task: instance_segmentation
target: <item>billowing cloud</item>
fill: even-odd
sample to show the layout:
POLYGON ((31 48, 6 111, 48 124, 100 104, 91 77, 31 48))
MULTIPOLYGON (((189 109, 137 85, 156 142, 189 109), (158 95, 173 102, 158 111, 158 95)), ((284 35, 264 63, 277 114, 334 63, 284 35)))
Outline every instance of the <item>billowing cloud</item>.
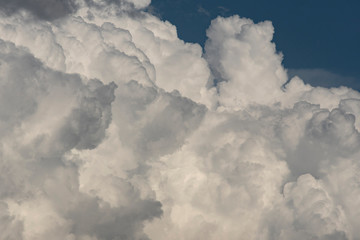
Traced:
POLYGON ((237 16, 214 19, 207 32, 208 39, 204 50, 197 44, 186 43, 177 37, 176 27, 141 10, 149 5, 151 1, 112 1, 108 0, 76 1, 28 1, 0 2, 4 7, 0 19, 0 239, 32 240, 55 239, 63 240, 154 239, 215 239, 360 239, 359 163, 360 151, 360 93, 347 87, 334 88, 312 87, 295 76, 290 79, 272 40, 274 29, 270 21, 257 23, 237 16), (54 13, 56 7, 62 6, 58 12, 54 13))
POLYGON ((50 21, 65 17, 76 12, 79 9, 85 6, 89 6, 104 10, 108 10, 112 8, 121 11, 133 11, 137 9, 142 9, 146 7, 150 4, 151 0, 14 0, 10 1, 6 0, 0 0, 0 6, 6 14, 11 15, 20 11, 26 10, 30 12, 31 14, 37 18, 50 21))
POLYGON ((15 0, 13 1, 1 0, 0 5, 4 11, 8 14, 12 14, 17 12, 20 10, 28 10, 36 16, 42 19, 51 20, 58 18, 63 17, 76 11, 77 7, 76 0, 15 0))
POLYGON ((211 25, 207 31, 208 39, 205 46, 206 54, 206 58, 214 74, 219 94, 219 104, 224 107, 237 109, 246 105, 254 103, 263 104, 272 104, 280 100, 282 93, 281 86, 287 82, 287 76, 285 71, 281 64, 282 56, 276 53, 275 45, 271 42, 274 30, 271 22, 262 22, 255 25, 252 20, 235 16, 228 18, 219 17, 212 21, 211 25), (258 88, 259 84, 263 88, 258 88))

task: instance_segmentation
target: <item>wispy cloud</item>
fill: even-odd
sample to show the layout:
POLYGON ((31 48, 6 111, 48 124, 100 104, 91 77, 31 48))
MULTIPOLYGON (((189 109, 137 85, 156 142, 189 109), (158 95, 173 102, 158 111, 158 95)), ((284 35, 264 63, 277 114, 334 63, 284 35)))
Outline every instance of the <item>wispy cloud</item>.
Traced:
POLYGON ((222 17, 223 16, 229 13, 230 11, 231 10, 223 6, 218 6, 219 13, 222 17))
POLYGON ((209 16, 207 17, 211 16, 211 13, 204 8, 200 5, 198 5, 197 12, 204 15, 209 16))

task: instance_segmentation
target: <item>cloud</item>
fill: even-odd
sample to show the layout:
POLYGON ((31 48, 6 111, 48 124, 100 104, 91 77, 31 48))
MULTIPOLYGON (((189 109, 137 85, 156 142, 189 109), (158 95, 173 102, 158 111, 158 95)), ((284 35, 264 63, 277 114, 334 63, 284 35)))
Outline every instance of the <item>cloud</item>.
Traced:
POLYGON ((61 19, 43 17, 24 2, 18 1, 10 13, 0 15, 0 170, 0 239, 40 240, 44 239, 89 240, 122 239, 318 239, 356 239, 360 238, 359 162, 360 93, 347 87, 334 88, 312 87, 298 77, 289 77, 272 40, 274 29, 270 21, 255 23, 251 20, 236 16, 214 19, 207 32, 208 39, 204 50, 197 44, 186 43, 177 37, 176 27, 142 10, 150 1, 93 1, 77 5, 76 11, 66 10, 61 19), (40 17, 36 21, 21 9, 27 9, 40 17))
MULTIPOLYGON (((114 93, 116 86, 113 82, 105 85, 100 81, 95 79, 85 79, 77 75, 72 75, 52 70, 46 67, 38 60, 24 50, 17 48, 14 44, 1 41, 2 74, 1 74, 3 113, 1 117, 1 128, 3 132, 1 167, 3 173, 1 187, 1 200, 3 208, 2 226, 9 230, 4 231, 8 239, 16 239, 20 236, 25 239, 45 239, 51 237, 55 239, 71 239, 95 237, 99 239, 115 238, 120 236, 124 239, 142 238, 141 230, 142 222, 161 215, 161 204, 155 200, 147 199, 142 199, 135 193, 131 195, 135 200, 130 201, 126 208, 122 207, 111 206, 96 197, 79 191, 78 172, 79 166, 69 160, 65 161, 65 154, 72 149, 95 149, 105 137, 105 132, 112 119, 111 104, 114 100, 114 93), (129 218, 134 219, 129 222, 129 218)), ((132 192, 131 187, 125 180, 121 187, 132 192)))
POLYGON ((135 9, 141 9, 145 8, 150 4, 151 0, 13 0, 15 1, 0 0, 0 5, 2 9, 6 14, 10 15, 22 10, 26 10, 30 12, 37 18, 51 21, 54 20, 65 17, 76 12, 80 8, 85 6, 89 6, 96 7, 100 9, 105 9, 116 8, 122 11, 131 11, 135 9))
POLYGON ((54 0, 15 0, 13 1, 1 0, 0 5, 6 13, 11 14, 20 10, 26 9, 32 13, 36 16, 42 19, 51 20, 63 17, 76 11, 77 7, 77 3, 76 0, 60 0, 62 1, 54 0))
POLYGON ((228 18, 219 17, 212 21, 211 25, 207 31, 208 39, 205 46, 206 54, 206 58, 217 82, 217 88, 219 92, 219 104, 224 107, 232 108, 236 109, 251 103, 268 104, 278 101, 282 94, 281 87, 287 80, 287 76, 285 71, 281 64, 282 56, 276 53, 275 46, 271 41, 274 30, 270 22, 262 22, 255 25, 252 20, 240 18, 236 16, 228 18), (262 85, 262 88, 258 88, 257 85, 262 85))
POLYGON ((211 13, 200 5, 198 5, 197 12, 204 15, 208 17, 210 17, 211 13))
POLYGON ((132 8, 138 9, 142 9, 148 6, 151 2, 151 0, 85 0, 86 3, 90 6, 102 7, 106 6, 111 5, 117 6, 124 9, 134 9, 132 8))
POLYGON ((303 174, 295 182, 287 183, 284 187, 284 201, 282 206, 277 206, 274 210, 274 212, 270 212, 269 218, 266 223, 268 228, 261 237, 267 239, 353 239, 349 231, 349 225, 342 207, 336 204, 336 202, 328 193, 322 180, 317 180, 309 174, 303 174))

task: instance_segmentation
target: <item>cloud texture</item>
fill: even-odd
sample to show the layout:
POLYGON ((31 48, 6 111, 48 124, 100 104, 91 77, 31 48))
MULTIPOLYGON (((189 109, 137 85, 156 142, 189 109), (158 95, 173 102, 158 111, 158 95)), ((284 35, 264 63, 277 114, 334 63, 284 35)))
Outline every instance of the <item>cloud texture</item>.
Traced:
POLYGON ((306 85, 298 76, 290 79, 272 40, 274 30, 270 21, 257 23, 237 16, 214 19, 207 32, 208 39, 204 50, 197 44, 185 43, 177 37, 176 27, 141 10, 150 4, 149 0, 35 1, 0 1, 3 10, 0 19, 0 240, 119 240, 262 239, 360 239, 360 177, 359 173, 360 143, 360 92, 344 87, 330 89, 306 85))

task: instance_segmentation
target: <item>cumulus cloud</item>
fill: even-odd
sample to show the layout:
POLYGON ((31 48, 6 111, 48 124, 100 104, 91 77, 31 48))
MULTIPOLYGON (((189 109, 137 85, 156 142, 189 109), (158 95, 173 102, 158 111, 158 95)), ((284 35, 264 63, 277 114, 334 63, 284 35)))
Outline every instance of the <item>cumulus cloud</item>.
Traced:
POLYGON ((197 44, 186 43, 177 37, 176 27, 142 10, 149 5, 151 1, 116 1, 104 0, 43 2, 45 1, 0 1, 4 10, 0 16, 0 239, 29 240, 56 239, 66 240, 149 239, 337 239, 360 239, 359 163, 360 151, 360 93, 347 87, 336 88, 312 87, 296 76, 289 78, 272 39, 274 29, 270 21, 257 23, 238 16, 214 19, 208 29, 205 50, 197 44))
POLYGON ((37 18, 50 21, 65 17, 76 12, 79 9, 85 6, 95 7, 99 9, 108 11, 112 9, 119 11, 133 11, 137 9, 144 9, 150 4, 151 0, 14 0, 10 1, 6 0, 0 0, 0 4, 1 8, 6 14, 11 15, 20 11, 25 10, 29 11, 31 14, 37 18))
POLYGON ((274 30, 272 25, 269 21, 254 24, 252 20, 235 16, 228 18, 219 17, 213 20, 207 32, 208 39, 205 46, 206 53, 206 57, 213 72, 219 93, 219 103, 222 107, 237 109, 246 105, 254 103, 265 104, 272 104, 280 99, 282 94, 281 87, 287 80, 287 76, 285 71, 281 64, 282 56, 276 52, 274 43, 271 42, 274 30), (263 88, 258 88, 259 84, 263 88))
POLYGON ((8 14, 12 14, 20 10, 26 9, 32 13, 36 16, 42 19, 52 20, 58 18, 63 17, 75 11, 77 7, 76 0, 19 0, 9 1, 5 0, 1 0, 0 5, 8 14))

